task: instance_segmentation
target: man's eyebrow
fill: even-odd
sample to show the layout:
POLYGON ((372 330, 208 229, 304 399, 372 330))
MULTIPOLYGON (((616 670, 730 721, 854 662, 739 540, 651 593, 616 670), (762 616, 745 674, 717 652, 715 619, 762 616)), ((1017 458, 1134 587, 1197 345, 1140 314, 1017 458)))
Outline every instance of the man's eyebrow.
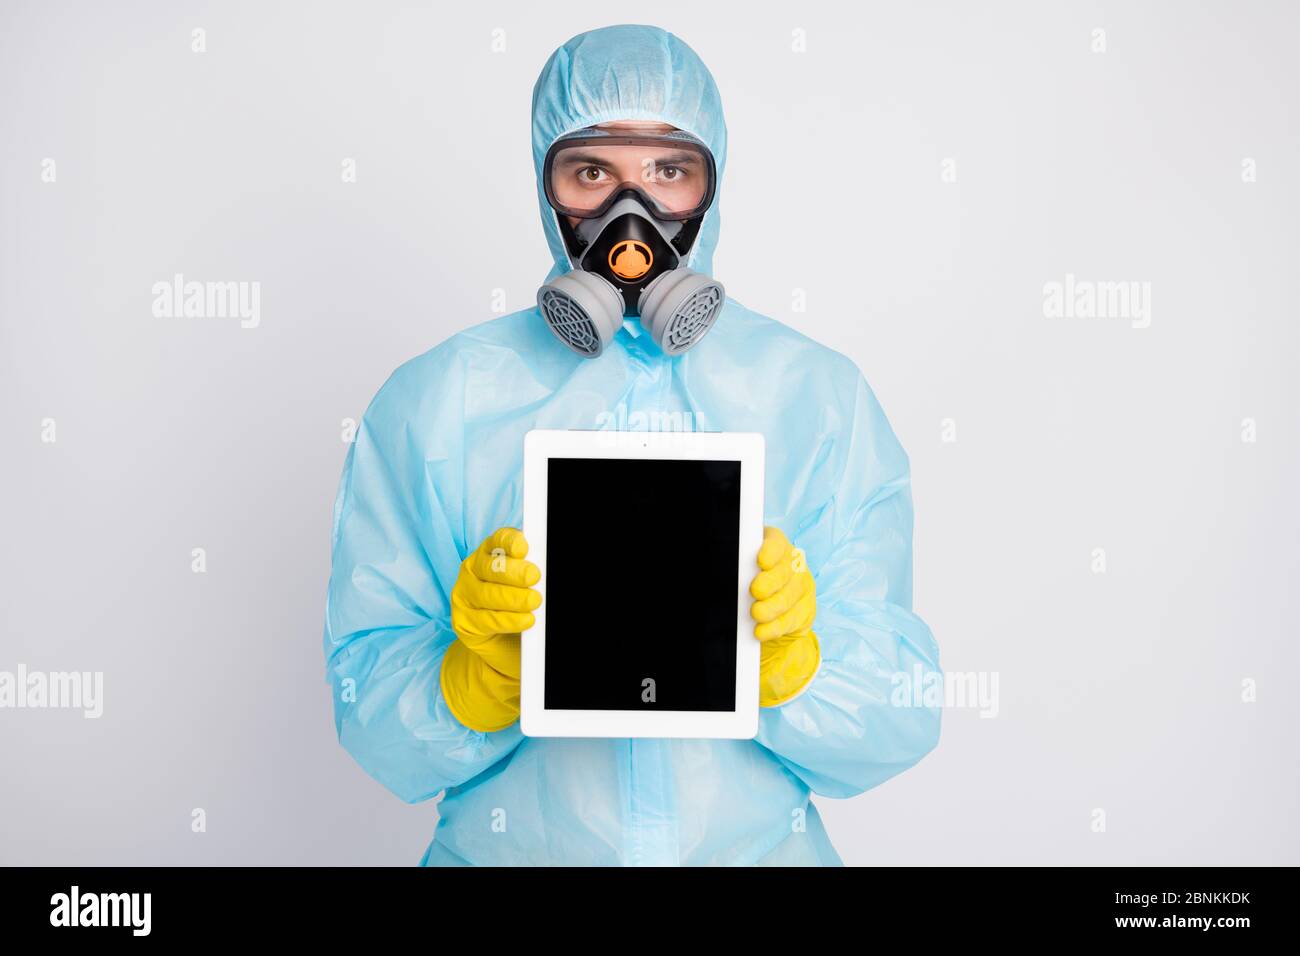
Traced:
POLYGON ((609 160, 596 154, 574 153, 567 150, 558 157, 558 164, 563 165, 583 164, 598 165, 607 165, 609 160))
POLYGON ((697 153, 686 151, 682 151, 665 156, 655 157, 656 163, 668 163, 684 165, 701 161, 697 153))

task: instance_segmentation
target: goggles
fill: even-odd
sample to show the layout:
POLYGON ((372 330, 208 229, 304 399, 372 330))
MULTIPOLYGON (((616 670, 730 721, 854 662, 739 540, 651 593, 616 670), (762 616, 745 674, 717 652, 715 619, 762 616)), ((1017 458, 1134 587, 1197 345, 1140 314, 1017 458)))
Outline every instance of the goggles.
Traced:
POLYGON ((548 202, 561 215, 584 219, 599 218, 619 197, 631 191, 637 194, 655 217, 673 222, 702 216, 712 202, 716 186, 716 168, 712 154, 702 141, 683 130, 660 134, 630 134, 623 131, 607 131, 592 127, 563 136, 548 149, 543 166, 544 189, 548 202))

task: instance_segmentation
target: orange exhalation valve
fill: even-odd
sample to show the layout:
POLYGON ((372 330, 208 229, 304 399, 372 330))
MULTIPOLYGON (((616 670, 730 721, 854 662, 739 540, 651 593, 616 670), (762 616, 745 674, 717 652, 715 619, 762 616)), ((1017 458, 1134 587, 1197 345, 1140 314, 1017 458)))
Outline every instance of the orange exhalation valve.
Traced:
POLYGON ((644 276, 653 265, 653 255, 649 247, 639 240, 629 239, 614 245, 609 254, 609 266, 614 275, 622 279, 630 281, 644 276))

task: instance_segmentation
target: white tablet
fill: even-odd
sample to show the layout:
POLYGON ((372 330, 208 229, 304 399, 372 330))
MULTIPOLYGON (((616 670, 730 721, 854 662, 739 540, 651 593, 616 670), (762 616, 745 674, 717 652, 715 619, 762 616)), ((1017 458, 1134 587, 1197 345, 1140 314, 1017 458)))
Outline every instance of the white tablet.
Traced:
POLYGON ((530 559, 540 567, 543 600, 534 625, 522 638, 521 730, 527 736, 752 738, 757 734, 760 643, 754 638, 749 590, 763 533, 764 440, 762 434, 728 433, 533 430, 526 435, 524 462, 524 528, 530 559))

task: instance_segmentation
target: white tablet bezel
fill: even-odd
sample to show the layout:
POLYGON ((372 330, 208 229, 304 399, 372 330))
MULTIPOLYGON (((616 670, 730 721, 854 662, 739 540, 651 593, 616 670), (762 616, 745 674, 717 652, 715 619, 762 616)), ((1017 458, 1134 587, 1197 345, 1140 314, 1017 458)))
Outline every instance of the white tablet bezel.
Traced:
MULTIPOLYGON (((524 438, 524 534, 529 544, 528 558, 542 569, 538 588, 544 597, 533 628, 523 634, 521 644, 521 730, 525 736, 699 738, 753 738, 758 731, 760 642, 754 637, 748 586, 757 570, 756 557, 762 542, 765 459, 765 441, 760 433, 737 433, 532 430, 524 438), (725 712, 670 711, 547 710, 544 705, 546 624, 548 460, 552 457, 606 459, 730 460, 741 462, 741 480, 737 568, 736 710, 725 712)), ((593 488, 593 507, 609 508, 611 522, 619 521, 617 492, 593 488)), ((682 623, 664 620, 665 639, 671 639, 682 623)), ((653 583, 646 581, 648 605, 653 583)), ((637 607, 629 607, 629 613, 641 613, 637 607)))

